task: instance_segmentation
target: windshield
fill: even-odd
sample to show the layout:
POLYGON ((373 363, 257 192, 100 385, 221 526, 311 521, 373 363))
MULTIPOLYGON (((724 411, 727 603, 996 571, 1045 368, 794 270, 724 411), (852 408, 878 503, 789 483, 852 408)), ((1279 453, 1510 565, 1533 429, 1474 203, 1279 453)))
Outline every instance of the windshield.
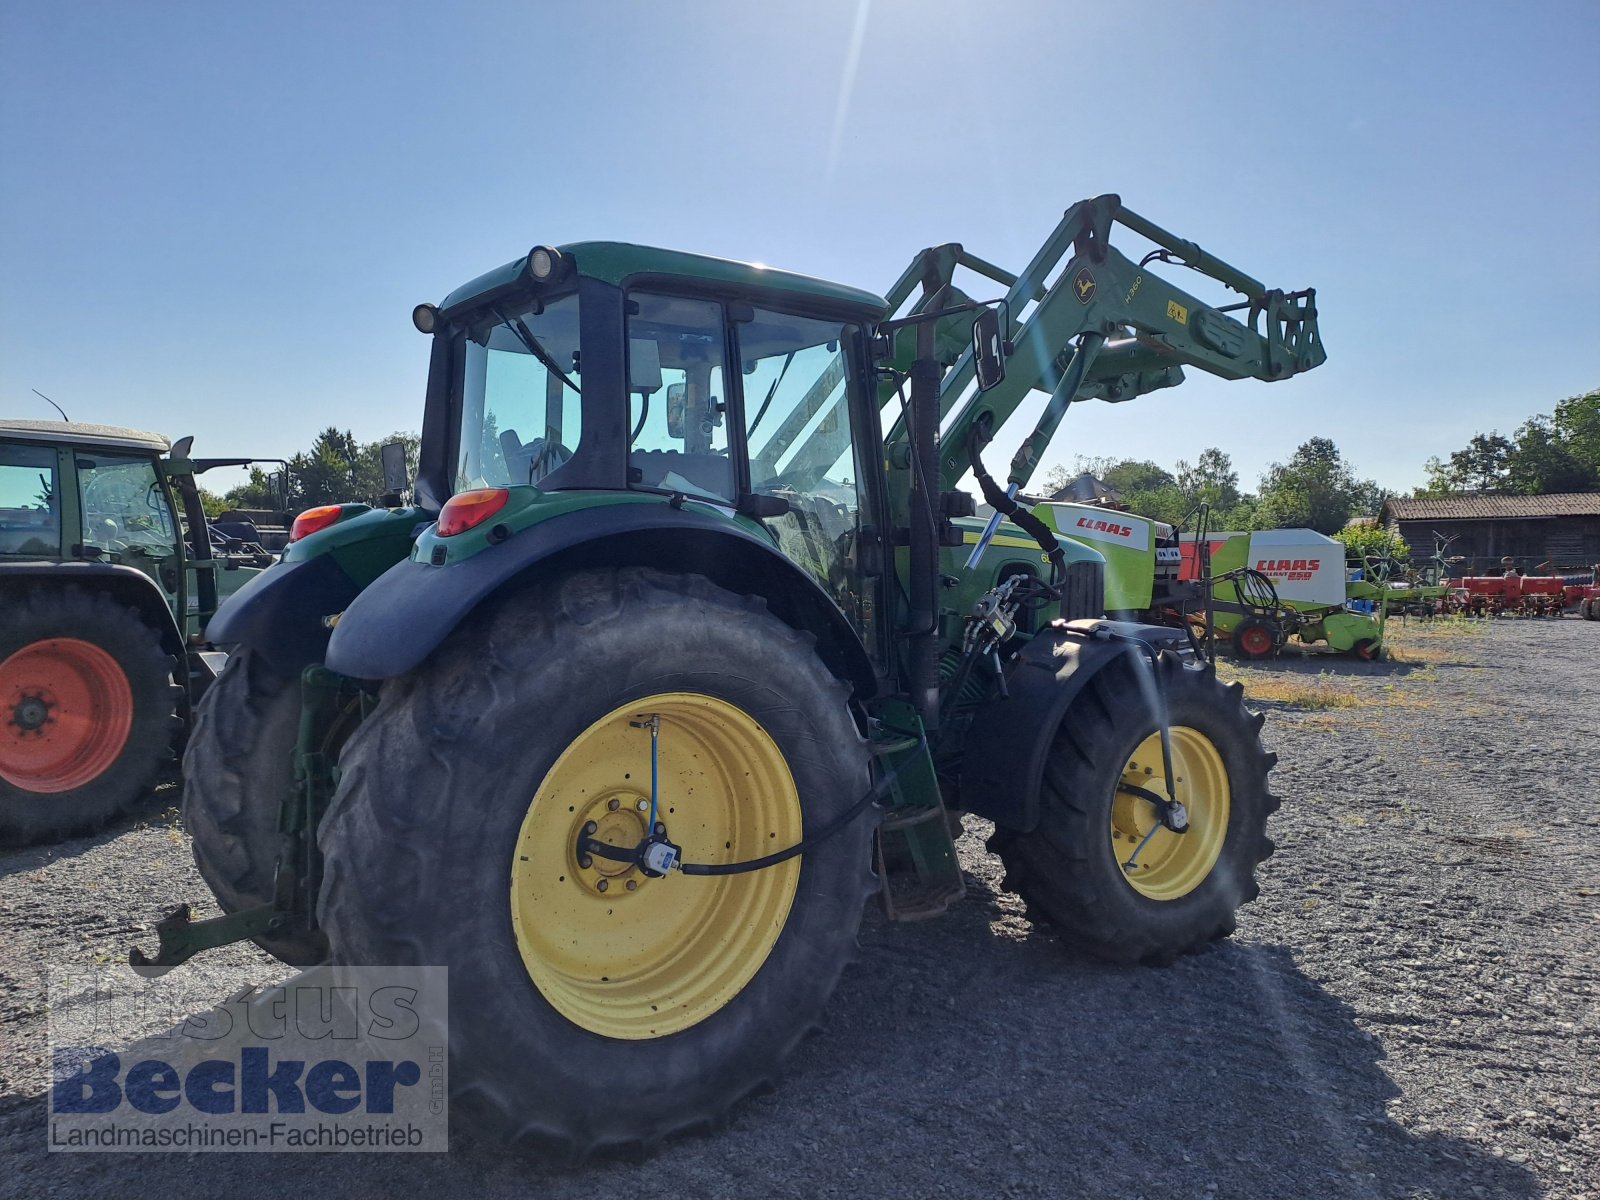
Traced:
POLYGON ((484 312, 466 331, 457 461, 453 490, 540 483, 571 457, 580 436, 579 300, 575 293, 541 303, 522 300, 484 312))
POLYGON ((153 463, 150 459, 124 457, 100 451, 77 455, 78 478, 82 496, 82 542, 116 554, 129 554, 160 558, 174 554, 176 537, 166 495, 153 463))

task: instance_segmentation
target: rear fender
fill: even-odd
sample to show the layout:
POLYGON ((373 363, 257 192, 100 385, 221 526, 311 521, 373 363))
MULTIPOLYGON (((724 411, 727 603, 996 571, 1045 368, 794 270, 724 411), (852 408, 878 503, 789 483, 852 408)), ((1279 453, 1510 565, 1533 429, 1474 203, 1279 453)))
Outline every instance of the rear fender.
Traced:
POLYGON ((355 581, 345 573, 334 556, 326 555, 295 561, 279 561, 252 578, 222 604, 206 629, 206 640, 230 652, 247 645, 254 650, 281 676, 295 676, 305 665, 321 660, 330 636, 328 620, 345 609, 360 591, 355 581))
POLYGON ((1008 696, 994 698, 980 709, 965 737, 960 789, 962 808, 1011 831, 1030 832, 1038 825, 1040 785, 1056 731, 1076 698, 1096 675, 1112 664, 1130 657, 1148 659, 1144 651, 1121 638, 1134 638, 1155 649, 1186 650, 1189 644, 1185 633, 1177 629, 1111 620, 1081 620, 1055 623, 1029 642, 1006 672, 1008 696))
POLYGON ((357 596, 341 616, 327 648, 326 666, 342 675, 371 681, 392 678, 414 670, 471 612, 492 596, 566 571, 595 567, 644 566, 677 573, 694 572, 735 593, 761 595, 778 618, 817 637, 816 651, 836 676, 851 682, 864 697, 874 693, 876 681, 870 658, 849 621, 815 580, 766 541, 719 516, 666 504, 618 504, 587 508, 536 523, 467 558, 438 567, 414 558, 395 565, 357 596))

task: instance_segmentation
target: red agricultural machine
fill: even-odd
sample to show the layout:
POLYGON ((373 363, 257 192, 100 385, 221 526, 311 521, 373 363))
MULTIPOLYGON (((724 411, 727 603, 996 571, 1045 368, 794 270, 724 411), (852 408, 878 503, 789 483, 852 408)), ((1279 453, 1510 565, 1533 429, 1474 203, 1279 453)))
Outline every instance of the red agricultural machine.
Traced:
POLYGON ((1475 616, 1512 615, 1542 617, 1572 613, 1600 622, 1600 569, 1595 572, 1545 576, 1523 575, 1511 570, 1500 576, 1468 576, 1455 581, 1449 605, 1452 610, 1475 616))

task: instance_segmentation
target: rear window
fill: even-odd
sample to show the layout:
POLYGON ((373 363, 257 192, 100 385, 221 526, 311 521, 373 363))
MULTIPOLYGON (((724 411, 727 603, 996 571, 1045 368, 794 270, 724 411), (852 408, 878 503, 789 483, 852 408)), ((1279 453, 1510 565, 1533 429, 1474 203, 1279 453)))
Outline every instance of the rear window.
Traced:
POLYGON ((0 555, 55 556, 61 551, 61 512, 58 489, 57 456, 53 447, 13 443, 0 443, 0 555))

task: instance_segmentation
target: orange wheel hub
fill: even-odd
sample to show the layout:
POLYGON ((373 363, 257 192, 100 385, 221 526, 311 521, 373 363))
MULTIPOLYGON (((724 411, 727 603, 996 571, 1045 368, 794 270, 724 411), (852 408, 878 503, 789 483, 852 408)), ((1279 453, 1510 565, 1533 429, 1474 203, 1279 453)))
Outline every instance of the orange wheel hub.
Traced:
POLYGON ((1243 630, 1239 636, 1240 647, 1250 658, 1266 657, 1273 650, 1273 636, 1265 626, 1254 625, 1243 630))
POLYGON ((124 671, 108 652, 84 640, 62 638, 44 640, 25 646, 0 663, 0 779, 22 790, 44 794, 67 792, 91 783, 113 765, 127 743, 133 719, 132 692, 124 671))

